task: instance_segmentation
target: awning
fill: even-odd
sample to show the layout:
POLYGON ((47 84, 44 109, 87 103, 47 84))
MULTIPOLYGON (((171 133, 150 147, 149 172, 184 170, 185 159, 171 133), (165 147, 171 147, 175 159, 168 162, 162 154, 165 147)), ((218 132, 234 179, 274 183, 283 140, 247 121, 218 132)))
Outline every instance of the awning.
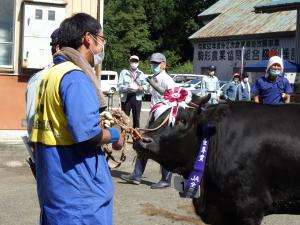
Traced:
MULTIPOLYGON (((256 63, 249 65, 247 65, 244 69, 245 72, 265 72, 268 62, 268 60, 263 60, 256 63)), ((300 72, 300 65, 297 64, 289 61, 288 60, 284 60, 284 72, 300 72)))

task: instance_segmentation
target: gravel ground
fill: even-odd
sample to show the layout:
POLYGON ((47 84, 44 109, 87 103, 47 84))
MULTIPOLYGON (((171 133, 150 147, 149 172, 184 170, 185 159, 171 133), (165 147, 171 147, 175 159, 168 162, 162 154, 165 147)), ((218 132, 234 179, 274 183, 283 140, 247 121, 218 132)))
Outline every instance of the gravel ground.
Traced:
MULTIPOLYGON (((111 170, 115 186, 114 209, 114 221, 115 225, 139 225, 143 224, 148 225, 204 225, 201 221, 195 214, 190 199, 181 199, 178 194, 173 188, 169 188, 161 190, 154 190, 150 189, 150 185, 156 182, 160 179, 159 165, 150 160, 145 171, 142 183, 139 185, 133 185, 125 183, 119 178, 121 174, 128 174, 132 172, 133 168, 133 161, 135 154, 130 143, 127 146, 127 160, 122 164, 120 168, 111 170)), ((0 202, 0 225, 31 225, 38 224, 39 211, 35 181, 28 166, 25 161, 26 155, 25 147, 21 144, 13 144, 0 144, 0 191, 1 195, 0 202)), ((273 215, 266 217, 263 221, 262 225, 300 225, 300 216, 282 215, 273 215)), ((149 112, 143 112, 141 116, 141 126, 145 126, 149 112)), ((149 103, 144 103, 144 108, 148 108, 149 103)), ((114 101, 114 106, 118 107, 118 101, 114 101)))

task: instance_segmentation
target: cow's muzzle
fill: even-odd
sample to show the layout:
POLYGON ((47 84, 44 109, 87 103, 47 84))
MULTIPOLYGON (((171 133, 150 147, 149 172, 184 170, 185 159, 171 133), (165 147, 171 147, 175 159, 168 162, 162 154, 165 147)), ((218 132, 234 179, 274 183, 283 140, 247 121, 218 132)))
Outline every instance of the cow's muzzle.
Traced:
POLYGON ((150 152, 154 150, 155 149, 155 145, 156 145, 154 140, 152 138, 148 137, 143 137, 143 139, 139 139, 139 140, 133 142, 133 147, 136 151, 144 153, 142 152, 147 152, 151 151, 150 152))

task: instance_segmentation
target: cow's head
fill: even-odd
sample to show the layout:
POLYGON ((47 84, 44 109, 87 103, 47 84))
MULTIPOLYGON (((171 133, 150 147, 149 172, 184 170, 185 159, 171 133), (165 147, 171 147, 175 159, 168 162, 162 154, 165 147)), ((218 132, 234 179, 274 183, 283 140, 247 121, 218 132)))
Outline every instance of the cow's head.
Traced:
MULTIPOLYGON (((187 177, 192 168, 199 149, 200 147, 203 135, 202 126, 206 123, 213 120, 215 121, 221 116, 219 110, 215 111, 214 107, 209 107, 203 112, 201 112, 201 107, 209 100, 210 95, 204 97, 192 96, 192 103, 193 107, 179 108, 177 114, 175 124, 172 126, 167 123, 158 129, 153 131, 148 131, 144 133, 144 140, 140 140, 134 143, 134 148, 138 153, 159 163, 167 169, 187 177)), ((153 114, 149 120, 148 127, 150 129, 154 129, 161 125, 165 119, 169 116, 171 110, 170 109, 166 111, 155 120, 153 114)))

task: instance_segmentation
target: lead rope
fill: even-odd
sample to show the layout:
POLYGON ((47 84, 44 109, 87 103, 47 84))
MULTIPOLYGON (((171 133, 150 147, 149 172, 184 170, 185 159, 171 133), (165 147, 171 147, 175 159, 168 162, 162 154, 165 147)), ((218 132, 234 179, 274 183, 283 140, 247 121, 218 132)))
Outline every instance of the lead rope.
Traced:
MULTIPOLYGON (((157 130, 164 126, 169 119, 170 112, 162 122, 161 124, 154 128, 134 128, 129 126, 129 118, 122 110, 118 109, 114 109, 109 112, 107 111, 102 112, 101 115, 100 126, 106 128, 111 127, 114 125, 120 126, 121 130, 121 134, 124 138, 126 140, 128 135, 132 136, 133 141, 142 140, 143 142, 144 138, 140 132, 141 131, 148 131, 148 132, 157 130)), ((120 166, 126 159, 126 143, 125 141, 123 148, 119 151, 121 151, 121 155, 119 160, 116 160, 114 156, 112 155, 113 151, 111 147, 111 144, 106 144, 102 145, 102 149, 105 153, 106 155, 106 159, 110 168, 116 168, 120 166)), ((192 106, 189 108, 195 109, 197 109, 196 108, 192 106)))
MULTIPOLYGON (((104 128, 108 128, 113 126, 116 125, 120 127, 121 131, 121 136, 123 136, 124 140, 126 140, 127 136, 127 134, 130 130, 129 125, 129 119, 128 117, 122 110, 118 109, 114 109, 109 112, 105 111, 101 113, 100 126, 104 128)), ((120 158, 118 160, 113 156, 113 152, 111 144, 103 144, 101 147, 104 152, 106 156, 106 158, 109 168, 116 168, 120 166, 126 159, 126 141, 124 145, 121 150, 120 149, 121 154, 120 158)))
MULTIPOLYGON (((133 137, 134 140, 138 140, 139 139, 143 140, 144 139, 139 131, 154 131, 159 129, 163 126, 164 126, 167 121, 168 121, 169 117, 169 116, 171 112, 170 112, 162 122, 161 124, 154 128, 131 128, 131 130, 133 130, 135 134, 136 136, 137 134, 137 137, 133 137)), ((194 103, 188 103, 190 104, 190 108, 194 110, 197 110, 198 107, 199 106, 194 103)))
MULTIPOLYGON (((148 129, 146 128, 133 128, 129 126, 129 119, 128 117, 122 110, 118 109, 113 109, 115 110, 101 112, 101 115, 100 126, 104 128, 108 128, 113 126, 115 125, 119 126, 121 130, 121 134, 126 141, 128 135, 130 135, 134 141, 141 140, 145 140, 140 132, 141 131, 154 131, 160 129, 168 120, 168 115, 161 124, 155 128, 148 129)), ((121 155, 119 159, 117 159, 113 156, 113 152, 111 144, 104 144, 101 146, 104 153, 105 153, 107 162, 109 167, 112 168, 116 168, 120 166, 126 159, 126 142, 125 142, 123 147, 120 151, 121 155)))

